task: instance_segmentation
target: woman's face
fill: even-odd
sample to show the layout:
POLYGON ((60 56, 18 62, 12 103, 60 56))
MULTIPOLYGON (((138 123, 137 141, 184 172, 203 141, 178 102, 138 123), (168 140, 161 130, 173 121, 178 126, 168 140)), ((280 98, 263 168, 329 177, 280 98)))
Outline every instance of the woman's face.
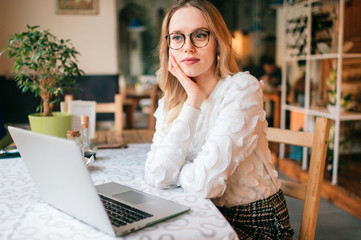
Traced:
MULTIPOLYGON (((217 42, 216 41, 212 34, 210 34, 209 42, 205 47, 199 48, 195 47, 190 40, 190 36, 186 36, 185 42, 182 48, 178 49, 179 50, 170 49, 177 62, 185 74, 195 80, 200 77, 210 76, 214 76, 216 65, 215 61, 216 55, 217 42)), ((190 34, 199 29, 210 31, 209 27, 201 11, 193 7, 184 7, 175 12, 169 22, 169 34, 174 33, 181 33, 185 35, 190 34)))

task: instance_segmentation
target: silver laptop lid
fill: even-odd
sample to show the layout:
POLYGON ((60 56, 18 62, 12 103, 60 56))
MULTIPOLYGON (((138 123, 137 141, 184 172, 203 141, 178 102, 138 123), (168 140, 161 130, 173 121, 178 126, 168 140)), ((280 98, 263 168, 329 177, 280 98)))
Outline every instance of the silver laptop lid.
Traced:
POLYGON ((12 127, 8 127, 10 133, 28 169, 30 175, 33 179, 40 194, 45 201, 56 208, 81 220, 113 236, 115 235, 113 228, 99 198, 86 167, 82 161, 82 156, 76 143, 68 140, 40 134, 25 130, 12 127))

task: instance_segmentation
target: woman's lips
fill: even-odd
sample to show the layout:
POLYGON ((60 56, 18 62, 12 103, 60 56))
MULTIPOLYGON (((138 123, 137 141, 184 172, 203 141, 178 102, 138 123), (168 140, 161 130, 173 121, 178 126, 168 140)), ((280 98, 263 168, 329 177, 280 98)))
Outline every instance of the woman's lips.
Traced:
POLYGON ((186 58, 182 60, 182 64, 183 63, 187 65, 191 65, 196 63, 201 60, 197 58, 186 58))

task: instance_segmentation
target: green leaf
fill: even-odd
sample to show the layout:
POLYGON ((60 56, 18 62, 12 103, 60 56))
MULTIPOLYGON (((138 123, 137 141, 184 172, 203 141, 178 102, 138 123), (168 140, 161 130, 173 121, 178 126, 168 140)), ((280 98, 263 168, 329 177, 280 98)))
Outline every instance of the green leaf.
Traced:
POLYGON ((8 57, 11 58, 14 56, 14 51, 9 51, 8 53, 8 57))
POLYGON ((34 60, 36 63, 40 57, 42 53, 42 50, 39 50, 36 54, 34 60))
POLYGON ((22 93, 24 93, 28 91, 29 90, 28 86, 24 86, 22 89, 22 93))
POLYGON ((14 34, 17 39, 20 39, 20 42, 23 38, 23 35, 21 34, 16 33, 14 34))
POLYGON ((9 49, 8 48, 7 46, 6 48, 5 48, 0 52, 0 56, 9 49))
MULTIPOLYGON (((31 30, 33 30, 39 27, 39 25, 35 25, 35 26, 30 27, 31 30)), ((28 24, 27 26, 29 26, 28 24)), ((29 27, 28 28, 29 28, 29 27)))
POLYGON ((23 66, 23 62, 21 58, 17 58, 16 63, 17 65, 22 66, 23 66))
POLYGON ((9 45, 11 46, 16 40, 16 38, 10 38, 9 41, 9 45))
POLYGON ((28 34, 28 38, 30 38, 30 39, 35 37, 35 33, 31 32, 28 34))

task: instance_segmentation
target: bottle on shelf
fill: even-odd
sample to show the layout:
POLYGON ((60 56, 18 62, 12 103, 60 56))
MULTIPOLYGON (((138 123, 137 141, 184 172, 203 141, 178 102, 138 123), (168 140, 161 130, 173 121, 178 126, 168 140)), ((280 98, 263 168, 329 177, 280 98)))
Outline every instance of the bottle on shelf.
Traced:
POLYGON ((90 139, 88 125, 89 127, 89 116, 84 115, 82 116, 81 117, 81 135, 82 141, 83 153, 84 157, 89 158, 92 156, 93 156, 95 160, 96 156, 96 148, 91 144, 90 139))

